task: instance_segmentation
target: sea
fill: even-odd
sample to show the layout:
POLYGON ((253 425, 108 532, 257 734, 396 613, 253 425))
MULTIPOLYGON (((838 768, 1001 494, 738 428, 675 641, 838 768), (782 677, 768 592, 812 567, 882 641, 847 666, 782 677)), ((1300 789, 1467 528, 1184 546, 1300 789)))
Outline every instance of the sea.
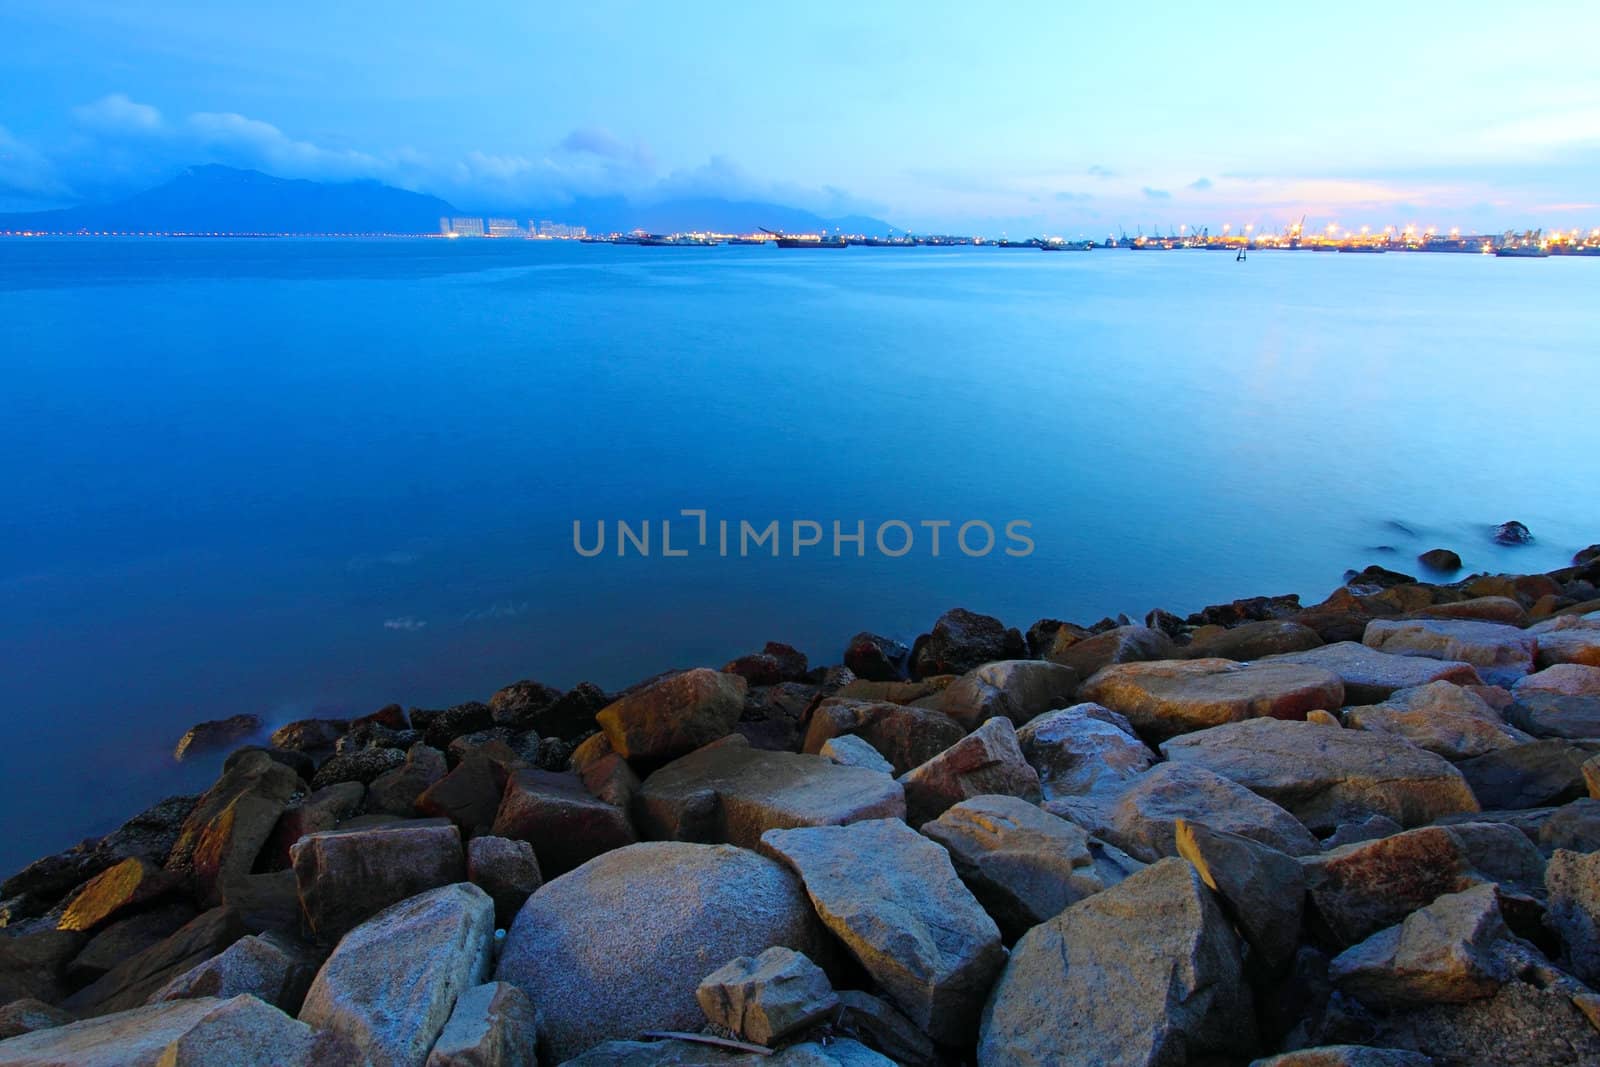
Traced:
POLYGON ((861 629, 911 641, 951 606, 993 614, 1022 629, 1043 616, 1082 623, 1159 608, 1181 613, 1246 595, 1296 593, 1315 603, 1368 563, 1416 573, 1419 551, 1452 547, 1472 572, 1554 569, 1600 536, 1600 260, 1507 260, 1478 255, 1153 252, 959 248, 626 247, 550 240, 0 239, 0 874, 114 826, 161 797, 203 789, 217 774, 220 753, 178 764, 171 749, 191 723, 249 712, 268 723, 482 700, 515 679, 617 688, 672 667, 718 665, 776 639, 828 665, 861 629), (1533 544, 1503 548, 1490 531, 1508 519, 1528 525, 1533 544))

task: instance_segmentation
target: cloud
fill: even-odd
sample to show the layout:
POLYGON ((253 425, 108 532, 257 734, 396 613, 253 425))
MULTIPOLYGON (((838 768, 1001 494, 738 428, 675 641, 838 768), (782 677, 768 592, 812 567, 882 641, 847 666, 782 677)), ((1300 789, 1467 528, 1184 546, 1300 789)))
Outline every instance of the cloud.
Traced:
POLYGON ((557 146, 563 152, 581 155, 589 155, 647 170, 654 170, 654 158, 649 148, 641 141, 630 145, 605 129, 590 127, 572 129, 557 146))
POLYGON ((81 126, 103 134, 122 135, 128 134, 147 135, 161 132, 165 123, 161 112, 152 106, 135 102, 123 93, 112 93, 88 104, 78 106, 72 109, 72 117, 81 126))
POLYGON ((426 621, 409 615, 387 619, 383 623, 383 627, 388 630, 407 632, 415 632, 426 627, 426 621))
POLYGON ((1187 187, 1192 190, 1201 191, 1206 191, 1212 189, 1213 183, 1211 179, 1205 177, 1201 177, 1190 183, 1187 187))
POLYGON ((1153 200, 1166 200, 1171 199, 1171 193, 1167 190, 1146 186, 1141 189, 1142 194, 1146 199, 1153 200))
POLYGON ((39 201, 53 201, 72 197, 72 191, 58 174, 55 167, 49 159, 12 135, 5 127, 0 126, 0 204, 14 197, 18 199, 17 209, 30 209, 39 201))
POLYGON ((266 166, 282 176, 316 178, 345 178, 374 177, 393 170, 393 166, 376 156, 357 151, 328 149, 311 142, 291 138, 274 125, 235 113, 201 113, 190 115, 185 125, 199 144, 215 152, 234 155, 240 162, 266 166))
POLYGON ((525 601, 505 601, 492 604, 484 608, 471 610, 463 616, 463 622, 503 620, 521 616, 529 610, 530 604, 525 601))
POLYGON ((1103 179, 1111 179, 1119 176, 1118 172, 1104 166, 1096 164, 1088 167, 1085 172, 1088 176, 1103 179))
POLYGON ((1085 202, 1093 199, 1091 194, 1081 192, 1065 191, 1059 191, 1054 194, 1054 199, 1058 202, 1068 203, 1066 202, 1076 203, 1085 202))

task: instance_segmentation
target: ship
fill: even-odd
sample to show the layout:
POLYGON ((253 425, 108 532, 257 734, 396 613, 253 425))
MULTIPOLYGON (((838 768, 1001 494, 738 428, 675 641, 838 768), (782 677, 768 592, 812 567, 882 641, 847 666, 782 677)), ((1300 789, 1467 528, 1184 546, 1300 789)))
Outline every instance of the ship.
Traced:
POLYGON ((1544 242, 1541 230, 1533 230, 1517 235, 1509 231, 1504 234, 1501 245, 1493 252, 1497 257, 1508 258, 1547 258, 1550 254, 1548 247, 1544 242))
POLYGON ((763 228, 763 232, 771 234, 777 247, 782 248, 834 248, 841 249, 847 247, 848 243, 841 234, 829 238, 826 234, 818 235, 791 235, 763 228))
POLYGON ((1003 238, 995 243, 996 247, 1005 248, 1038 248, 1043 246, 1044 242, 1038 238, 1032 238, 1022 241, 1018 241, 1003 238))
POLYGON ((1094 242, 1089 240, 1066 241, 1062 240, 1043 240, 1038 243, 1038 247, 1043 251, 1091 251, 1095 246, 1094 242))

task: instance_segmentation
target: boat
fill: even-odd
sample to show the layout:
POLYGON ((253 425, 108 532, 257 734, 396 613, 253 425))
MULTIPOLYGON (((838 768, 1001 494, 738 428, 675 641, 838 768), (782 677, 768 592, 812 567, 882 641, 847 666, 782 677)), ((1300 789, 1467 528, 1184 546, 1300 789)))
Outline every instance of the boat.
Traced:
POLYGON ((816 235, 811 234, 791 235, 778 231, 773 231, 762 227, 764 233, 772 234, 777 248, 834 248, 841 249, 849 246, 847 241, 841 234, 829 238, 826 234, 816 235))
POLYGON ((901 237, 888 236, 884 237, 864 237, 848 239, 848 244, 869 247, 886 247, 907 248, 916 246, 916 240, 907 234, 901 237))
POLYGON ((1549 250, 1539 245, 1507 245, 1496 249, 1494 254, 1501 258, 1547 258, 1550 254, 1549 250))
POLYGON ((1091 251, 1095 246, 1094 242, 1089 240, 1066 241, 1058 240, 1045 240, 1038 243, 1038 247, 1043 251, 1091 251))
POLYGON ((1385 253, 1387 249, 1383 247, 1375 245, 1340 245, 1337 252, 1344 253, 1377 254, 1385 253))
POLYGON ((1026 239, 1028 240, 1019 241, 1004 239, 994 242, 996 247, 1005 248, 1035 248, 1042 247, 1045 242, 1038 238, 1026 239))
POLYGON ((753 237, 737 236, 728 239, 727 243, 731 245, 764 245, 770 243, 771 238, 763 237, 753 237))

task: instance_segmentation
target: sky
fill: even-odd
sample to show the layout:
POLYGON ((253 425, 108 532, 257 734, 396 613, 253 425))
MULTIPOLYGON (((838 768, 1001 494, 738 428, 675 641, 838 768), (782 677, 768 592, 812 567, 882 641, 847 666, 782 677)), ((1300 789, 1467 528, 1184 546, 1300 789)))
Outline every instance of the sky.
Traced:
POLYGON ((190 164, 214 162, 321 180, 372 178, 443 197, 467 211, 540 210, 581 196, 622 195, 644 203, 684 196, 776 200, 832 216, 865 212, 917 231, 1095 234, 1152 227, 1322 224, 1484 229, 1600 226, 1600 4, 1504 2, 1292 4, 945 3, 927 0, 784 3, 479 0, 450 14, 438 3, 282 0, 271 4, 6 0, 0 7, 0 212, 109 199, 156 184, 190 164))

